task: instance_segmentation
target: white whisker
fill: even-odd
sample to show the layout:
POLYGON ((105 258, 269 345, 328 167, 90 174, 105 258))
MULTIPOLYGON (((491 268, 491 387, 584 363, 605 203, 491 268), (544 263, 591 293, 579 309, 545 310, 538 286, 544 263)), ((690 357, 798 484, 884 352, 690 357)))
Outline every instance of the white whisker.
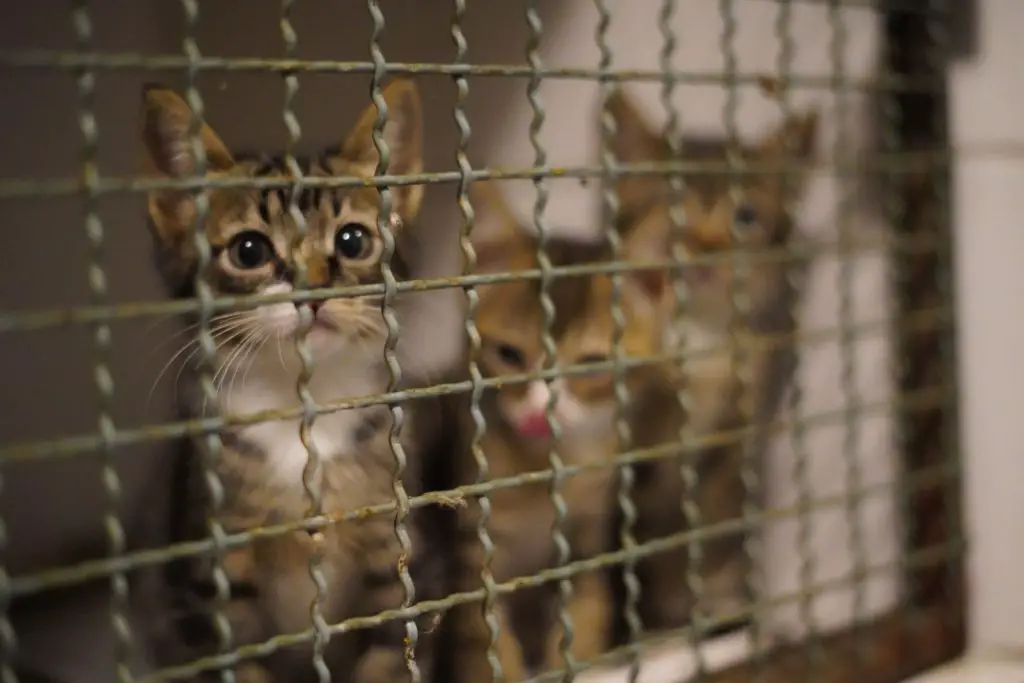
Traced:
MULTIPOLYGON (((263 334, 257 341, 252 344, 246 358, 243 362, 247 360, 246 367, 242 374, 242 386, 245 386, 249 372, 254 364, 255 358, 259 355, 269 339, 271 335, 267 334, 263 334)), ((230 404, 230 399, 233 392, 234 383, 237 378, 237 370, 229 385, 227 395, 227 400, 230 404)))
MULTIPOLYGON (((251 352, 259 341, 266 336, 258 330, 252 330, 239 345, 229 362, 225 363, 225 368, 231 366, 231 378, 228 384, 228 389, 225 395, 224 403, 230 412, 230 399, 233 385, 244 362, 251 357, 251 352)), ((225 370, 217 387, 218 394, 223 390, 224 384, 227 379, 228 370, 225 370)))
POLYGON ((215 372, 212 378, 212 383, 218 392, 227 374, 233 366, 234 361, 242 352, 249 339, 256 333, 251 330, 244 330, 234 346, 230 351, 215 372))
POLYGON ((280 334, 275 335, 276 337, 278 355, 282 370, 287 370, 287 366, 284 359, 282 339, 283 335, 279 333, 280 334))
MULTIPOLYGON (((192 358, 199 349, 198 339, 191 339, 172 355, 172 356, 163 366, 152 384, 147 396, 146 405, 146 410, 148 411, 154 392, 163 376, 178 359, 188 350, 194 345, 196 347, 193 352, 185 358, 177 375, 175 383, 175 388, 177 387, 177 383, 180 378, 181 372, 188 360, 192 358)), ((213 337, 216 342, 220 336, 222 342, 225 336, 229 336, 232 331, 237 330, 240 324, 236 323, 223 329, 218 330, 213 333, 213 337)))

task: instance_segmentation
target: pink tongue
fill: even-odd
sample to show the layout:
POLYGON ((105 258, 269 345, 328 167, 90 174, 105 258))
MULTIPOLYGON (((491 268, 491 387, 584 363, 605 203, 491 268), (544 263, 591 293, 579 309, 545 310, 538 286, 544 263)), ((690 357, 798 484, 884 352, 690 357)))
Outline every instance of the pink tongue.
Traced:
POLYGON ((524 436, 531 438, 545 438, 551 436, 551 431, 544 413, 536 413, 526 417, 518 425, 518 431, 524 436))

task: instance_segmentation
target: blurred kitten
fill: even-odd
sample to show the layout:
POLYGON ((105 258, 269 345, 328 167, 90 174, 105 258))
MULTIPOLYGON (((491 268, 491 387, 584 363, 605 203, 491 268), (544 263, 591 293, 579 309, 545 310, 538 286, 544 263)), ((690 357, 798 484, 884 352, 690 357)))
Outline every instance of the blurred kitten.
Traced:
MULTIPOLYGON (((628 238, 634 231, 661 236, 664 255, 676 248, 687 262, 680 275, 686 296, 682 318, 666 329, 665 348, 685 350, 687 358, 664 376, 661 388, 643 398, 650 406, 636 410, 635 447, 642 447, 677 441, 685 434, 699 439, 720 430, 741 428, 770 418, 793 351, 773 346, 769 337, 793 332, 793 263, 780 260, 757 260, 756 252, 789 245, 795 233, 790 205, 802 197, 805 174, 769 170, 730 177, 722 172, 684 174, 682 195, 675 199, 667 177, 623 176, 617 185, 621 209, 617 228, 628 238), (731 260, 702 263, 697 260, 723 256, 750 251, 742 283, 731 260), (673 245, 672 203, 683 207, 684 223, 673 245), (685 411, 677 399, 677 392, 685 392, 685 411), (746 304, 735 313, 734 298, 746 304)), ((634 498, 638 514, 636 534, 640 543, 680 532, 692 525, 707 526, 740 518, 745 500, 743 445, 734 442, 639 466, 634 498), (692 488, 686 485, 682 464, 690 462, 697 481, 692 488), (690 524, 682 511, 685 498, 692 500, 690 524)), ((697 574, 704 585, 699 606, 687 583, 688 549, 684 546, 640 562, 637 572, 642 582, 641 614, 646 628, 676 628, 689 623, 694 607, 714 617, 741 610, 747 601, 742 533, 701 542, 702 562, 697 574)), ((683 137, 679 159, 689 162, 736 162, 764 166, 812 162, 819 118, 816 110, 794 115, 750 145, 719 137, 683 137)), ((645 121, 627 95, 617 90, 608 103, 618 128, 611 145, 618 160, 626 164, 672 159, 669 143, 645 121)), ((676 307, 674 292, 668 291, 671 307, 676 307)))
MULTIPOLYGON (((488 465, 482 474, 469 440, 475 432, 468 395, 459 396, 463 443, 458 452, 457 475, 460 485, 517 476, 550 468, 549 450, 553 448, 566 466, 592 466, 611 461, 617 453, 614 384, 610 371, 556 378, 549 387, 541 380, 506 384, 484 391, 479 406, 487 428, 478 443, 488 465), (554 440, 544 411, 555 394, 552 412, 562 434, 554 440)), ((545 357, 542 341, 543 319, 538 279, 526 279, 480 287, 476 323, 480 338, 479 369, 487 379, 542 370, 545 357)), ((551 533, 557 517, 548 480, 506 487, 491 493, 487 527, 494 546, 490 567, 496 582, 533 574, 555 565, 557 554, 551 533)), ((553 583, 503 596, 494 605, 495 624, 501 629, 493 646, 507 681, 519 681, 538 671, 561 668, 561 626, 557 619, 557 588, 553 583)), ((607 274, 555 278, 549 291, 555 311, 550 331, 555 347, 554 367, 610 362, 613 353, 612 282, 607 274)), ((472 187, 479 220, 473 232, 479 273, 519 272, 537 269, 538 239, 517 222, 492 184, 479 182, 472 187)), ((574 561, 591 557, 609 548, 615 469, 610 466, 588 469, 564 479, 559 488, 567 509, 563 527, 574 561)), ((607 649, 613 609, 606 572, 590 572, 574 575, 572 600, 565 606, 573 624, 572 655, 579 661, 591 659, 607 649)), ((621 345, 626 359, 659 353, 664 323, 654 302, 664 297, 667 277, 637 275, 622 278, 622 306, 625 322, 621 345)), ((475 683, 493 678, 487 656, 490 634, 480 603, 460 607, 453 613, 457 680, 475 683)), ((486 558, 477 532, 484 511, 476 499, 459 511, 459 591, 479 590, 486 558)), ((608 262, 612 255, 607 247, 551 237, 546 250, 553 266, 608 262)), ((624 243, 625 259, 656 259, 661 240, 649 240, 646 228, 640 227, 624 243)), ((652 371, 640 366, 625 372, 624 383, 634 392, 649 380, 652 371)))

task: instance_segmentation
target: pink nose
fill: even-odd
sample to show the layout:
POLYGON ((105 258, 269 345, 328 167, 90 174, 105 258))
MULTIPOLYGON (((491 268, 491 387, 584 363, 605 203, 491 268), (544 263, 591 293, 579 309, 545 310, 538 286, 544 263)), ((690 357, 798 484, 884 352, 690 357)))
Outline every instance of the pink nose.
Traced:
POLYGON ((546 438, 551 436, 551 430, 547 420, 543 412, 539 412, 528 415, 518 423, 517 428, 520 434, 529 438, 546 438))

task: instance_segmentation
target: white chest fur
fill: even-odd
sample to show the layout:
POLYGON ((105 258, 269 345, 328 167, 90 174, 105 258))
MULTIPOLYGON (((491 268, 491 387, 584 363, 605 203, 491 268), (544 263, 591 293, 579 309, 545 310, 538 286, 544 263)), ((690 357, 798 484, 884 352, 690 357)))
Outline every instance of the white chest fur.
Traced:
MULTIPOLYGON (((244 415, 266 411, 295 410, 302 406, 297 390, 298 372, 285 370, 281 365, 268 362, 252 369, 245 379, 220 393, 220 407, 224 414, 244 415)), ((309 451, 300 438, 300 420, 296 418, 263 422, 244 427, 239 436, 261 449, 275 474, 283 481, 300 484, 303 470, 309 460, 309 451)), ((316 364, 308 389, 319 406, 326 406, 344 399, 367 395, 381 391, 365 368, 352 363, 327 361, 316 364)), ((342 410, 318 414, 312 426, 311 441, 323 463, 353 453, 356 430, 363 421, 367 408, 342 410)))

